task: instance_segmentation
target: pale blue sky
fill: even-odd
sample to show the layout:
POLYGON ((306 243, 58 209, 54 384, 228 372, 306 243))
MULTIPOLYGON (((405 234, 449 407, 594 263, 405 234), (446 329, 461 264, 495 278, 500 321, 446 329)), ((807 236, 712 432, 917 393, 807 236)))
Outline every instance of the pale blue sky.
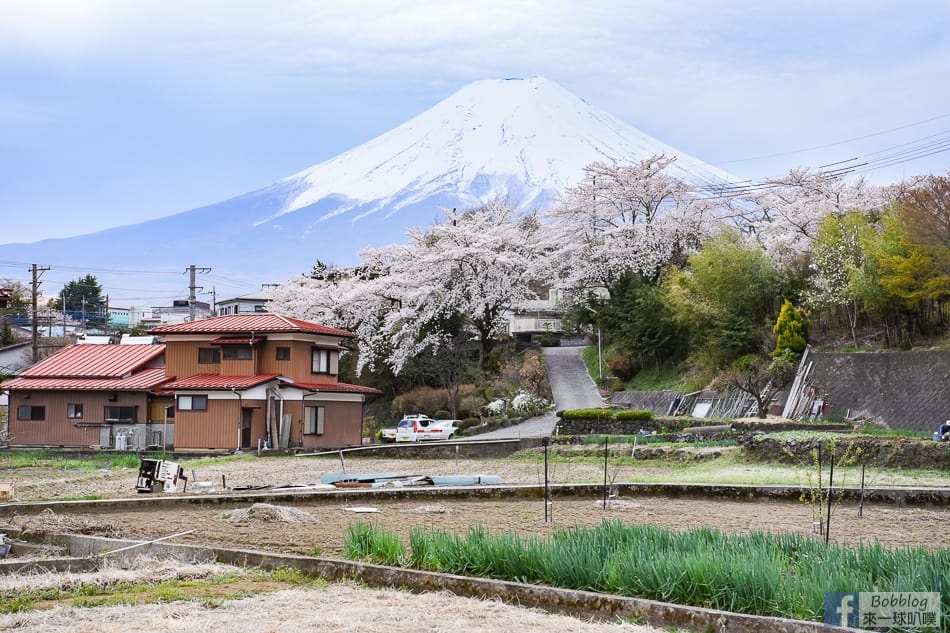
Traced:
MULTIPOLYGON (((0 244, 65 236, 176 213, 253 190, 331 157, 396 126, 473 80, 510 76, 543 75, 664 142, 747 179, 781 175, 793 166, 815 166, 911 143, 917 148, 925 137, 950 139, 950 4, 943 0, 892 2, 711 2, 662 0, 633 2, 371 0, 357 1, 137 0, 2 0, 0 12, 0 244), (791 152, 874 134, 926 120, 930 122, 808 152, 791 152)), ((950 150, 867 174, 881 183, 919 173, 948 173, 950 150)))

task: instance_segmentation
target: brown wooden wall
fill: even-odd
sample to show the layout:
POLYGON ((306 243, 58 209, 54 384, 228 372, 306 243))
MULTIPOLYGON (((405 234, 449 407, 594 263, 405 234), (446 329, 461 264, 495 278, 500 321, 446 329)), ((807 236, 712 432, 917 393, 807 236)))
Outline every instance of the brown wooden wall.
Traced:
POLYGON ((189 341, 173 341, 169 340, 166 344, 166 375, 181 379, 200 374, 220 374, 220 364, 198 364, 198 347, 211 347, 209 344, 189 341))
MULTIPOLYGON (((166 346, 166 371, 168 375, 180 379, 200 374, 213 374, 238 376, 273 373, 282 375, 299 382, 319 382, 336 384, 337 374, 311 374, 311 349, 315 346, 309 341, 293 341, 269 340, 255 346, 251 361, 224 360, 216 364, 198 364, 198 348, 222 347, 194 341, 180 341, 168 340, 166 346), (276 347, 291 347, 291 359, 287 361, 276 361, 276 347)), ((331 368, 337 369, 339 351, 334 350, 330 353, 338 358, 331 360, 331 368)))
POLYGON ((363 406, 362 402, 325 402, 318 399, 309 398, 305 401, 285 403, 285 412, 292 409, 294 424, 291 434, 291 441, 292 445, 308 448, 335 448, 361 444, 363 406), (306 435, 302 434, 303 406, 325 406, 324 435, 306 435))
MULTIPOLYGON (((305 341, 268 341, 264 344, 260 359, 261 373, 276 373, 290 378, 299 382, 320 382, 336 384, 337 380, 337 374, 312 374, 311 369, 311 350, 315 347, 312 343, 305 341), (291 347, 291 359, 287 361, 276 361, 276 347, 291 347)), ((333 350, 330 354, 338 357, 339 351, 333 350)), ((331 368, 336 368, 337 364, 331 360, 331 368)))
POLYGON ((144 392, 51 391, 31 391, 28 399, 24 399, 26 392, 10 391, 9 430, 12 437, 10 443, 14 445, 31 446, 87 446, 99 444, 100 431, 97 427, 77 428, 76 423, 104 423, 106 406, 137 406, 137 422, 143 424, 148 421, 149 413, 148 395, 144 392), (17 421, 17 408, 21 406, 45 406, 45 419, 41 421, 17 421), (67 419, 67 404, 83 404, 83 419, 67 419), (114 396, 115 401, 108 400, 114 396))
POLYGON ((176 410, 175 449, 234 449, 238 447, 238 432, 241 427, 241 408, 252 408, 251 443, 255 448, 258 440, 266 437, 265 428, 266 409, 264 400, 235 399, 208 400, 208 412, 186 411, 176 410))

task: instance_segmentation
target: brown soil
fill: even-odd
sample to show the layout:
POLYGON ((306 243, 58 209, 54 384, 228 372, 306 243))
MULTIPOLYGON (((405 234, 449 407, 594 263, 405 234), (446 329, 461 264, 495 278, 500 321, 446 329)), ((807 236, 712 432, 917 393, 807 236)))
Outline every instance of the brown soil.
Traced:
MULTIPOLYGON (((645 497, 612 500, 605 513, 598 498, 556 499, 551 509, 553 521, 546 522, 542 500, 491 501, 467 500, 383 501, 371 504, 379 513, 360 514, 335 499, 310 499, 285 510, 265 507, 250 508, 257 499, 223 505, 188 506, 173 510, 99 511, 94 510, 15 517, 8 522, 34 532, 74 532, 124 538, 155 538, 194 529, 183 541, 251 549, 341 556, 346 528, 359 521, 377 523, 400 534, 406 540, 415 525, 464 532, 470 525, 481 524, 493 531, 510 530, 525 534, 547 534, 556 526, 593 525, 605 518, 617 518, 625 522, 663 525, 679 529, 707 525, 727 531, 746 532, 755 530, 812 533, 814 518, 810 507, 800 502, 773 500, 747 501, 645 497)), ((868 504, 860 518, 854 505, 843 504, 834 511, 830 539, 851 543, 876 539, 887 545, 931 545, 935 534, 943 533, 950 517, 948 508, 902 508, 868 504)), ((324 472, 341 472, 339 459, 271 458, 219 462, 196 469, 197 480, 213 482, 220 491, 223 479, 228 486, 318 483, 324 472)), ((135 469, 106 472, 67 472, 51 470, 15 474, 17 500, 98 495, 105 497, 134 496, 135 469)), ((539 464, 531 460, 408 460, 365 458, 347 460, 347 472, 447 475, 458 472, 498 474, 508 483, 540 483, 539 464)), ((602 475, 602 466, 572 460, 551 465, 553 482, 597 481, 602 475)), ((626 467, 621 467, 617 481, 623 481, 626 467)), ((185 463, 186 474, 194 475, 185 463)))
MULTIPOLYGON (((400 534, 407 544, 410 530, 417 526, 461 532, 478 523, 494 531, 509 530, 528 535, 545 535, 555 527, 598 524, 604 518, 683 529, 707 525, 731 532, 774 531, 812 533, 813 517, 808 507, 798 502, 769 500, 757 501, 701 500, 644 497, 612 500, 604 512, 601 500, 590 498, 555 500, 551 508, 553 522, 545 522, 543 501, 427 500, 423 502, 387 501, 357 506, 310 502, 294 505, 292 510, 308 513, 313 520, 275 519, 277 512, 250 512, 250 520, 236 521, 226 515, 237 510, 248 510, 252 503, 190 507, 173 510, 109 512, 89 511, 12 517, 10 524, 34 533, 70 532, 136 539, 150 539, 194 529, 181 542, 258 550, 342 557, 346 528, 360 521, 377 524, 400 534), (378 512, 360 513, 367 505, 378 512)), ((840 505, 832 516, 831 541, 854 543, 876 539, 889 546, 933 544, 933 535, 942 533, 950 520, 950 511, 944 508, 899 508, 876 505, 865 506, 863 517, 858 517, 855 505, 840 505)))
MULTIPOLYGON (((416 501, 359 501, 359 505, 379 511, 360 514, 358 506, 327 497, 290 504, 284 501, 254 506, 267 499, 256 498, 225 504, 185 506, 171 510, 100 511, 78 508, 74 511, 14 516, 0 521, 38 534, 71 532, 147 540, 194 529, 179 542, 342 558, 346 528, 359 521, 372 522, 397 532, 407 543, 410 529, 417 526, 461 532, 478 523, 493 531, 512 530, 524 535, 546 535, 554 528, 596 524, 605 518, 685 529, 696 526, 710 526, 734 533, 762 530, 812 533, 813 517, 809 507, 799 502, 773 500, 745 501, 652 497, 612 499, 605 510, 597 497, 556 499, 550 509, 554 521, 546 522, 543 501, 466 500, 430 497, 416 501)), ((50 611, 0 616, 0 630, 47 631, 106 631, 199 630, 244 633, 315 628, 374 633, 395 630, 465 631, 530 630, 598 631, 616 628, 445 594, 413 595, 346 585, 333 585, 316 597, 314 592, 267 587, 268 595, 226 602, 214 609, 198 602, 81 609, 63 605, 50 611), (300 610, 298 604, 317 600, 320 610, 300 610), (261 619, 261 613, 284 614, 261 619)), ((844 504, 836 509, 831 526, 831 540, 852 543, 877 539, 887 545, 934 545, 933 535, 943 533, 950 520, 950 510, 944 507, 919 508, 867 505, 861 518, 854 505, 844 504)), ((135 469, 112 472, 67 472, 41 469, 31 473, 14 472, 17 500, 98 495, 106 497, 134 496, 135 469)), ((323 472, 340 472, 340 461, 287 458, 220 462, 197 470, 198 481, 212 481, 220 490, 222 475, 229 486, 318 482, 323 472)), ((406 474, 488 473, 500 475, 509 483, 539 483, 538 464, 530 460, 475 460, 347 460, 348 472, 395 472, 406 474)), ((556 482, 595 481, 603 474, 600 465, 577 462, 554 464, 551 477, 556 482)), ((657 631, 651 628, 624 625, 623 630, 657 631)), ((624 480, 625 466, 617 479, 624 480)))

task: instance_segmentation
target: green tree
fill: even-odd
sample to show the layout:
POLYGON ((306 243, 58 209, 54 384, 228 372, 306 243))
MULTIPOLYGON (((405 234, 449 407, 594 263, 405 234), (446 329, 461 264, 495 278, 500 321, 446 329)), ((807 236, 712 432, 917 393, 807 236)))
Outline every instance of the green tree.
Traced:
POLYGON ((94 275, 88 274, 86 276, 67 283, 56 298, 49 303, 54 310, 61 310, 99 314, 105 309, 105 301, 102 288, 97 279, 94 275))
POLYGON ((2 320, 2 328, 0 328, 0 346, 4 346, 11 345, 17 341, 10 325, 7 321, 4 315, 0 320, 2 320))
MULTIPOLYGON (((627 272, 609 287, 609 298, 603 301, 591 296, 588 301, 590 307, 581 309, 572 316, 576 321, 591 324, 599 328, 607 346, 613 348, 613 353, 630 359, 628 370, 622 373, 634 374, 652 364, 658 370, 663 363, 681 357, 685 351, 684 334, 674 319, 673 310, 663 291, 636 273, 627 272)), ((631 375, 620 375, 614 367, 615 374, 627 380, 631 375)))
POLYGON ((772 261, 759 246, 748 243, 736 231, 726 230, 706 243, 700 252, 689 258, 686 268, 671 272, 665 285, 666 295, 673 309, 676 321, 689 333, 690 357, 706 369, 716 369, 726 366, 740 356, 761 350, 776 313, 775 297, 779 295, 780 276, 772 261))
POLYGON ((776 339, 775 349, 772 353, 773 358, 789 352, 799 356, 805 350, 806 344, 804 333, 804 321, 800 313, 789 300, 785 299, 773 329, 776 339))
POLYGON ((927 334, 943 332, 950 326, 950 316, 947 312, 950 296, 950 178, 931 176, 906 194, 885 214, 880 238, 873 252, 880 268, 881 286, 903 308, 908 325, 907 332, 910 337, 916 332, 927 334))

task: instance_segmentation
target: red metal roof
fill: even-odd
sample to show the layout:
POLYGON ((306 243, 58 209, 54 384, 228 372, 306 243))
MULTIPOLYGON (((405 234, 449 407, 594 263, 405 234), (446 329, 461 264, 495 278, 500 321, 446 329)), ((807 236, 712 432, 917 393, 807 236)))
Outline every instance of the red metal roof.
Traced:
POLYGON ((285 383, 281 386, 288 387, 292 387, 323 392, 346 392, 369 393, 383 393, 379 390, 371 387, 342 383, 312 383, 294 382, 292 383, 285 383))
POLYGON ((163 385, 163 389, 180 390, 204 389, 210 390, 247 389, 275 379, 280 374, 264 374, 235 376, 211 374, 199 374, 163 385))
POLYGON ((344 330, 329 327, 277 314, 264 313, 262 314, 240 314, 219 316, 196 321, 164 326, 152 329, 149 333, 164 334, 191 333, 213 334, 240 333, 299 332, 337 336, 347 338, 355 338, 354 334, 344 330))
POLYGON ((119 378, 127 376, 163 355, 165 351, 165 345, 71 345, 19 373, 19 377, 28 378, 119 378))
POLYGON ((127 377, 60 378, 56 377, 18 377, 4 384, 2 388, 13 390, 76 390, 109 391, 152 390, 171 379, 166 376, 164 367, 146 369, 133 373, 127 377))

